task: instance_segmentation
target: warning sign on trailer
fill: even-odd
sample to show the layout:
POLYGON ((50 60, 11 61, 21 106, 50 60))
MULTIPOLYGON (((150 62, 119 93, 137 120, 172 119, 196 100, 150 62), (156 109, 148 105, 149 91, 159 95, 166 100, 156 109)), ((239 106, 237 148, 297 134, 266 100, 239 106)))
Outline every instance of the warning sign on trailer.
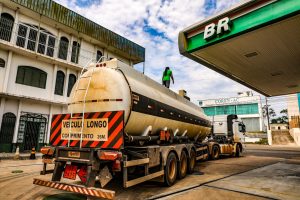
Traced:
POLYGON ((82 132, 82 139, 89 141, 107 141, 108 137, 108 118, 99 118, 95 119, 85 119, 83 124, 82 119, 78 119, 62 120, 61 137, 61 139, 66 140, 70 139, 71 140, 80 140, 81 138, 81 130, 82 132))
POLYGON ((119 149, 123 147, 124 114, 124 111, 108 111, 104 112, 96 112, 84 113, 84 120, 82 123, 82 113, 73 113, 71 118, 71 114, 56 114, 52 116, 51 130, 50 139, 50 144, 53 146, 60 146, 81 147, 100 148, 119 149))

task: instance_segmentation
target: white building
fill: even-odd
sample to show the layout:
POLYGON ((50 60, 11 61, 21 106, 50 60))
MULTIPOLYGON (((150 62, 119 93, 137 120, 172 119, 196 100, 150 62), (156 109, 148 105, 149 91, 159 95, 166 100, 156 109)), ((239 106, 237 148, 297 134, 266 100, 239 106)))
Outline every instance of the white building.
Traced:
POLYGON ((210 117, 213 122, 214 116, 221 115, 237 114, 243 121, 246 126, 247 132, 264 131, 265 129, 263 117, 261 101, 260 96, 255 96, 250 92, 246 92, 244 93, 239 93, 238 97, 224 98, 213 99, 203 100, 199 101, 199 104, 203 109, 206 115, 210 117))
POLYGON ((298 94, 292 94, 288 95, 287 100, 288 110, 288 114, 290 133, 292 137, 293 137, 296 144, 300 146, 300 93, 296 93, 298 94))
POLYGON ((83 66, 92 59, 97 60, 102 56, 109 58, 117 58, 131 66, 144 61, 145 53, 144 48, 109 30, 50 0, 37 1, 17 0, 1 0, 0 5, 0 100, 0 152, 13 152, 17 144, 21 151, 29 150, 34 146, 38 148, 47 143, 49 139, 51 116, 57 113, 66 112, 66 102, 72 88, 78 77, 83 66))

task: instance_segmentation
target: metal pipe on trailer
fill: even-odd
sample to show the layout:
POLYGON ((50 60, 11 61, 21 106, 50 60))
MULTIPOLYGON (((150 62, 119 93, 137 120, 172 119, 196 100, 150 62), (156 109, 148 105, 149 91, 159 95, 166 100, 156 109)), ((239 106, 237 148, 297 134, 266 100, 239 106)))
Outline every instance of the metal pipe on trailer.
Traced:
MULTIPOLYGON (((158 141, 160 138, 160 136, 130 136, 126 137, 127 142, 131 142, 146 141, 148 142, 153 141, 158 141)), ((172 139, 173 141, 188 140, 188 136, 174 136, 172 139)))

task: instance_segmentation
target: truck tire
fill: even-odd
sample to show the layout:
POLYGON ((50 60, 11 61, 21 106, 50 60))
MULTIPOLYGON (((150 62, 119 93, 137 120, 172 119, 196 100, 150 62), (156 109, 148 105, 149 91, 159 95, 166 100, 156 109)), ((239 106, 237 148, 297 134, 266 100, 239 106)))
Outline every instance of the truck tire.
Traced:
POLYGON ((241 156, 241 152, 240 145, 237 145, 236 148, 235 157, 240 157, 241 156))
POLYGON ((220 153, 220 149, 218 145, 215 145, 212 147, 212 151, 211 156, 212 160, 215 160, 219 159, 220 153))
POLYGON ((167 186, 171 186, 175 183, 177 176, 177 159, 175 153, 172 152, 168 155, 165 168, 165 174, 164 179, 166 187, 167 186))
POLYGON ((196 154, 195 150, 192 149, 190 153, 190 156, 188 160, 188 173, 191 174, 195 171, 194 170, 196 162, 196 154))
POLYGON ((181 179, 185 177, 187 173, 188 164, 187 164, 188 162, 187 155, 185 151, 183 151, 181 152, 180 161, 178 165, 178 178, 181 179))

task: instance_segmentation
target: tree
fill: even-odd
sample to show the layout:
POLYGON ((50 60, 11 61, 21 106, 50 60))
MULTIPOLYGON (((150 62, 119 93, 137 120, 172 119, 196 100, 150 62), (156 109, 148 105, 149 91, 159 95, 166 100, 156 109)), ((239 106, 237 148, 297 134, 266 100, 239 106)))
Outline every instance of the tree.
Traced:
POLYGON ((272 124, 282 123, 286 123, 285 122, 282 118, 283 117, 276 117, 278 118, 273 118, 271 121, 272 124))
POLYGON ((284 109, 280 111, 281 116, 280 116, 276 118, 271 119, 271 123, 288 123, 288 116, 287 109, 284 109))
POLYGON ((263 117, 266 118, 268 129, 270 129, 269 123, 270 121, 270 117, 271 119, 276 116, 276 114, 273 108, 270 107, 270 105, 264 105, 262 108, 263 113, 263 117))
POLYGON ((281 116, 282 114, 281 118, 284 123, 288 123, 288 110, 286 109, 284 109, 280 111, 281 116))
POLYGON ((264 105, 262 109, 263 109, 263 117, 265 117, 266 119, 267 115, 267 109, 268 107, 268 112, 269 118, 274 118, 276 115, 276 113, 273 108, 270 107, 270 105, 264 105))

